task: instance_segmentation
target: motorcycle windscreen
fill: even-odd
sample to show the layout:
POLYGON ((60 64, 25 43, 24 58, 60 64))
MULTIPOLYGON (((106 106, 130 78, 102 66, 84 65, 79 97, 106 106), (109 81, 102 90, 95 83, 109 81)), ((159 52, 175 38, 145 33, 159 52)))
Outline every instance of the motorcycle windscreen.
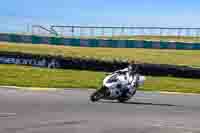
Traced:
POLYGON ((109 79, 108 79, 106 83, 118 82, 116 81, 118 81, 117 76, 119 75, 114 75, 109 79))

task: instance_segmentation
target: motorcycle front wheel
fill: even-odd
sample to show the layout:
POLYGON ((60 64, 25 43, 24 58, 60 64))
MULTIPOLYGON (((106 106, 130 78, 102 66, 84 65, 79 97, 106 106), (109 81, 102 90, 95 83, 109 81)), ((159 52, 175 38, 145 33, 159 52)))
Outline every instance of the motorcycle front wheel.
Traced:
POLYGON ((101 90, 97 90, 97 91, 93 93, 90 97, 90 99, 92 102, 96 102, 100 100, 100 99, 104 97, 104 95, 101 90))

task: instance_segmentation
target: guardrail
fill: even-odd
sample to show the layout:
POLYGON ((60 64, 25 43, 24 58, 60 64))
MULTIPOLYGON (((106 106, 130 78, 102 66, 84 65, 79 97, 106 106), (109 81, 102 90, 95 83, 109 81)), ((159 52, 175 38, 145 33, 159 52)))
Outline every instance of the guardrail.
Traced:
POLYGON ((200 37, 200 28, 194 28, 176 27, 114 27, 96 26, 73 26, 57 25, 54 25, 50 26, 50 28, 51 30, 56 31, 57 34, 63 36, 79 36, 83 37, 84 36, 95 37, 100 36, 105 37, 124 36, 149 36, 147 35, 154 36, 185 36, 200 37))
POLYGON ((32 25, 32 33, 31 31, 32 35, 42 34, 45 35, 53 35, 57 36, 58 34, 54 29, 50 28, 50 29, 40 25, 32 25))

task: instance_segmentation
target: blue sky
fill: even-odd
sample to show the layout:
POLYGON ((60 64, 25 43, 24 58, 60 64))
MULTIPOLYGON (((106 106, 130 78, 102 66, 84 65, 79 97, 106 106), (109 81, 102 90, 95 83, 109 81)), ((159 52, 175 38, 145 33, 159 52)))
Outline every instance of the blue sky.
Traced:
POLYGON ((166 26, 175 27, 200 27, 200 1, 194 0, 142 0, 6 0, 1 2, 0 7, 1 12, 0 13, 0 29, 5 30, 8 26, 8 24, 11 29, 16 27, 16 25, 23 26, 21 25, 29 23, 34 24, 53 24, 74 25, 78 25, 117 26, 159 26, 168 27, 166 26))

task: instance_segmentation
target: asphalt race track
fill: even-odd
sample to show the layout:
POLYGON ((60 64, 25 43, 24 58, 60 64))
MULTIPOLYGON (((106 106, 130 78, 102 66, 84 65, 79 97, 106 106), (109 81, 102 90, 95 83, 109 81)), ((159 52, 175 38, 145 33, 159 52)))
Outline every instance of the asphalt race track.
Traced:
POLYGON ((0 133, 194 133, 200 133, 200 95, 174 95, 145 92, 138 92, 132 100, 125 104, 108 101, 101 101, 97 103, 91 103, 88 98, 92 91, 69 90, 54 92, 41 92, 19 91, 1 88, 0 91, 0 133))

